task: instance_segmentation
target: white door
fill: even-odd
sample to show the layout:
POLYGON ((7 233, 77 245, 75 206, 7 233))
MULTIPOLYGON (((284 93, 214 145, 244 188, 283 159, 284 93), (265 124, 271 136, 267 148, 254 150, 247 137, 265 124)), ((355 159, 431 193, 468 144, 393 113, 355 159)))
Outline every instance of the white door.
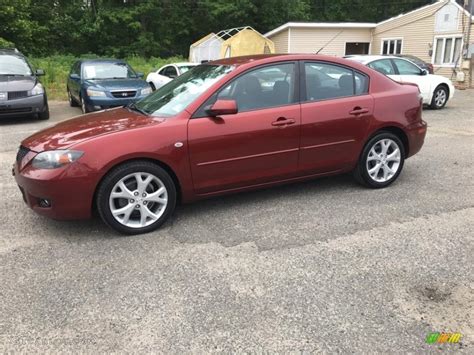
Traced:
POLYGON ((431 96, 431 83, 432 81, 430 75, 425 73, 423 70, 413 63, 409 61, 402 59, 392 59, 392 60, 402 82, 411 83, 417 84, 423 97, 424 103, 429 103, 431 96))
POLYGON ((371 68, 383 74, 388 76, 392 79, 396 81, 401 82, 401 78, 400 75, 398 75, 392 62, 390 59, 380 59, 369 63, 367 65, 371 68))

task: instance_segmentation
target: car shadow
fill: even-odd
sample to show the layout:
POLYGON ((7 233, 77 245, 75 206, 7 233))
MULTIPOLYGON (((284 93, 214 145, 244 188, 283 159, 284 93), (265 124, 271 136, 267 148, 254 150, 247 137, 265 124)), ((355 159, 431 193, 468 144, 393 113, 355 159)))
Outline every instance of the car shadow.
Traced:
POLYGON ((19 124, 32 123, 47 122, 47 120, 41 120, 38 118, 34 116, 28 115, 28 116, 8 117, 0 117, 0 126, 3 125, 12 125, 19 124))
MULTIPOLYGON (((297 182, 258 190, 226 195, 207 199, 184 205, 178 205, 173 215, 162 227, 155 231, 142 235, 155 237, 170 237, 179 243, 181 238, 178 234, 184 234, 189 228, 194 229, 196 221, 218 214, 221 220, 232 220, 235 210, 251 206, 256 209, 281 203, 282 197, 286 202, 309 195, 314 198, 320 195, 324 195, 345 190, 360 189, 351 176, 346 174, 332 177, 321 178, 304 182, 297 182)), ((57 221, 38 216, 41 220, 40 224, 51 234, 72 243, 82 243, 87 241, 110 240, 125 238, 133 238, 137 236, 126 235, 116 232, 104 224, 96 213, 91 220, 67 221, 57 221)))

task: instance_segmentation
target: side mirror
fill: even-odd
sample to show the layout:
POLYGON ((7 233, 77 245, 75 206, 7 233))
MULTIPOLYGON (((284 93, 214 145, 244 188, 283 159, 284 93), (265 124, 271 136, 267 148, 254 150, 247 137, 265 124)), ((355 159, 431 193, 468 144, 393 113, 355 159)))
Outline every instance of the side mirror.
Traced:
POLYGON ((143 78, 144 77, 144 73, 142 72, 136 72, 137 77, 139 78, 143 78))
POLYGON ((178 76, 175 74, 171 74, 167 76, 171 79, 174 79, 178 76))
POLYGON ((72 73, 69 75, 70 79, 75 80, 79 80, 80 78, 80 76, 79 75, 75 73, 72 73))
POLYGON ((425 69, 422 69, 421 71, 421 75, 424 76, 429 74, 429 71, 425 69))
POLYGON ((37 69, 35 73, 36 76, 44 76, 45 74, 44 70, 42 69, 37 69))
POLYGON ((237 104, 235 100, 217 100, 211 107, 211 108, 206 110, 206 112, 209 116, 214 117, 222 115, 227 115, 234 114, 238 113, 238 109, 237 104))

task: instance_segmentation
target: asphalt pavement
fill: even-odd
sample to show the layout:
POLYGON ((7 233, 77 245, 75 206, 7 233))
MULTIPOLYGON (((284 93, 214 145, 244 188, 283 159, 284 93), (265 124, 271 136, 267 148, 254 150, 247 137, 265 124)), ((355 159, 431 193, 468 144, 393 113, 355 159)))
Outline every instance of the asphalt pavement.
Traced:
POLYGON ((51 120, 0 120, 0 190, 5 210, 0 217, 0 351, 49 352, 160 352, 164 353, 257 352, 419 353, 439 350, 474 353, 474 190, 473 186, 474 90, 458 91, 445 110, 425 110, 424 117, 429 126, 425 145, 419 154, 407 160, 400 178, 390 188, 372 191, 355 184, 350 176, 340 176, 207 200, 178 207, 171 221, 154 233, 130 237, 121 236, 104 226, 101 221, 57 222, 36 215, 25 206, 10 171, 20 140, 37 130, 81 113, 62 102, 51 102, 51 120), (458 332, 463 335, 459 344, 430 345, 425 340, 430 332, 458 332))

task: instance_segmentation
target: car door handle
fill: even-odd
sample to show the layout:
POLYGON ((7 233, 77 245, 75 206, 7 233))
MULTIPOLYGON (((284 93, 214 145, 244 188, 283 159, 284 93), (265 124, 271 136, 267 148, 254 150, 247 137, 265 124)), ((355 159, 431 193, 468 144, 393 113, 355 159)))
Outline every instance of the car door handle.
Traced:
POLYGON ((358 115, 365 114, 369 112, 369 109, 365 108, 356 107, 351 111, 350 110, 349 114, 354 115, 358 115))
POLYGON ((294 124, 296 121, 294 119, 282 117, 279 117, 277 120, 272 122, 272 126, 284 126, 294 124))

